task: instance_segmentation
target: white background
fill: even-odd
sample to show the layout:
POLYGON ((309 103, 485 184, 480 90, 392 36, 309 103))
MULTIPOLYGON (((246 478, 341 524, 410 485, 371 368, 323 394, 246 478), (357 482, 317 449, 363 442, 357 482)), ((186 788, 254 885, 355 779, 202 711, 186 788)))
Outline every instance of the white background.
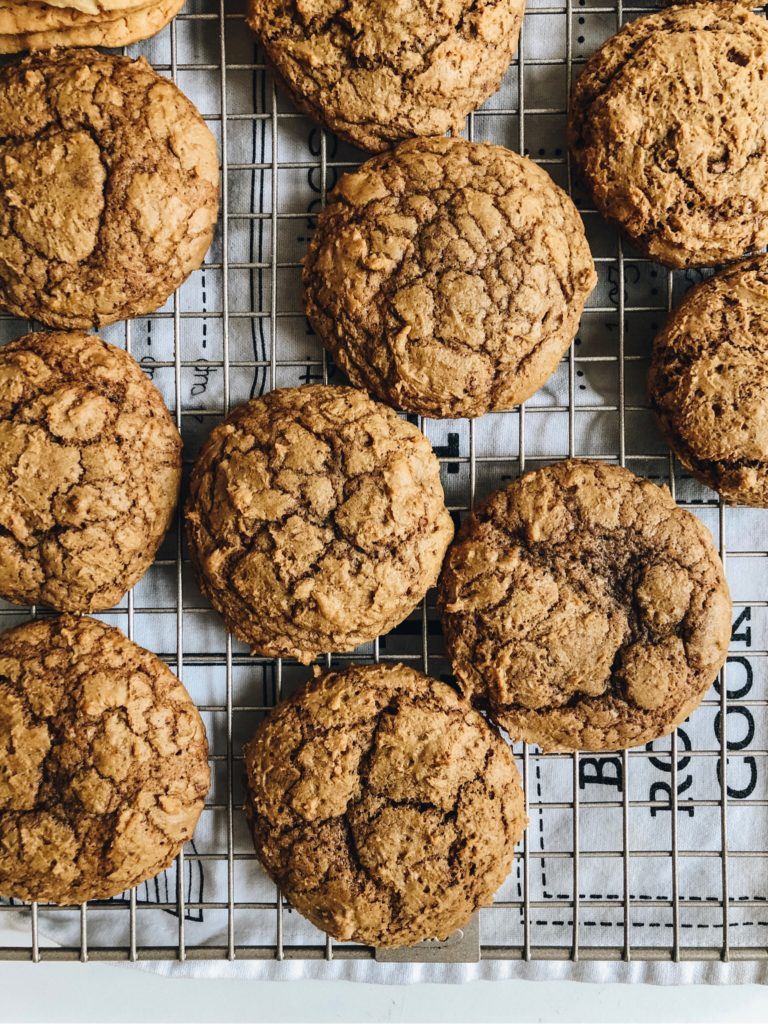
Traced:
MULTIPOLYGON (((696 986, 594 985, 569 982, 476 982, 460 986, 442 985, 383 986, 333 982, 260 983, 255 981, 166 979, 132 967, 48 963, 42 971, 37 964, 0 963, 0 1021, 7 1022, 189 1022, 412 1022, 561 1022, 654 1022, 768 1022, 768 988, 757 986, 696 986)), ((0 930, 0 946, 14 938, 0 930)))

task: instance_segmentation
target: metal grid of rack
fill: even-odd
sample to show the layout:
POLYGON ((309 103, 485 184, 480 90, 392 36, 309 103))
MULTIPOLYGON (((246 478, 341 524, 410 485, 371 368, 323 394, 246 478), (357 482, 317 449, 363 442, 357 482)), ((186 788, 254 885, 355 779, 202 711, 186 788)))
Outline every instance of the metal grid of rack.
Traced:
MULTIPOLYGON (((713 531, 726 567, 735 577, 735 661, 747 664, 751 686, 730 691, 725 671, 703 705, 713 724, 708 743, 684 736, 605 759, 575 755, 546 755, 520 744, 518 752, 531 822, 510 880, 493 906, 480 912, 482 959, 724 960, 768 958, 768 923, 744 918, 768 917, 766 873, 761 891, 735 895, 729 886, 736 867, 768 856, 767 799, 758 786, 745 800, 738 785, 729 790, 728 772, 748 768, 761 778, 768 763, 768 700, 763 678, 768 639, 757 640, 768 601, 759 599, 767 552, 753 517, 755 543, 742 544, 741 519, 679 471, 648 419, 642 387, 652 331, 688 281, 623 251, 621 241, 573 190, 564 141, 569 85, 588 53, 625 21, 656 6, 574 0, 558 4, 531 0, 517 57, 500 93, 467 121, 468 137, 502 142, 544 164, 559 183, 571 189, 585 218, 600 278, 577 339, 549 386, 520 408, 475 422, 418 421, 440 456, 449 506, 458 519, 482 494, 529 467, 569 455, 587 455, 617 462, 671 486, 681 504, 699 514, 713 531), (760 826, 763 845, 732 843, 731 819, 745 810, 760 826), (680 777, 691 765, 706 765, 716 780, 716 794, 702 797, 680 777), (728 739, 733 708, 747 709, 753 733, 748 748, 728 739), (691 848, 681 820, 700 811, 712 841, 691 848), (637 893, 635 865, 659 864, 658 893, 637 893), (661 783, 632 790, 648 763, 662 766, 661 783), (610 891, 596 893, 593 878, 604 868, 611 873, 610 891), (650 847, 637 840, 649 821, 654 829, 650 847)), ((187 466, 212 425, 235 404, 274 386, 337 378, 302 318, 299 263, 315 212, 340 174, 364 158, 297 115, 275 87, 243 20, 243 7, 218 0, 193 0, 157 40, 136 47, 196 101, 221 142, 222 212, 218 236, 204 267, 155 316, 112 328, 103 335, 133 352, 164 393, 184 435, 187 466)), ((195 697, 209 727, 214 784, 195 840, 165 877, 104 904, 79 908, 0 906, 0 915, 26 920, 17 945, 0 948, 0 959, 62 960, 237 959, 373 959, 375 950, 335 942, 308 927, 304 932, 273 886, 258 876, 240 812, 240 744, 271 705, 308 676, 298 665, 252 657, 228 636, 189 578, 179 518, 154 567, 119 607, 103 617, 168 660, 195 697)), ((327 655, 326 666, 357 660, 405 660, 436 676, 449 674, 431 596, 403 627, 352 655, 327 655)), ((23 621, 31 611, 0 604, 0 625, 23 621)), ((29 325, 3 317, 2 338, 20 335, 29 325)))

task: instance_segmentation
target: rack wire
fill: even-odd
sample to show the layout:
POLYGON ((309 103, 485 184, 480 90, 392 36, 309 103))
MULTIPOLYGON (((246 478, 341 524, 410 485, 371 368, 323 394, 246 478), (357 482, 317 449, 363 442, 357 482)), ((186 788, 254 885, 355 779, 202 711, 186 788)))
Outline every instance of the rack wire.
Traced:
MULTIPOLYGON (((760 513, 731 510, 681 472, 658 436, 646 406, 643 384, 653 331, 696 274, 673 274, 626 250, 573 184, 564 139, 570 84, 591 50, 627 20, 655 8, 655 3, 530 0, 518 53, 499 94, 468 119, 467 137, 504 143, 542 164, 574 197, 584 217, 600 278, 573 346, 550 383, 520 408, 472 422, 418 421, 438 452, 450 509, 458 520, 483 494, 530 467, 567 456, 592 456, 619 463, 670 486, 681 505, 697 513, 713 530, 735 597, 734 645, 729 664, 697 715, 706 728, 683 728, 668 741, 610 756, 540 754, 536 747, 517 746, 531 822, 511 876, 492 906, 480 912, 480 956, 485 960, 768 960, 767 717, 768 598, 763 587, 768 547, 760 513), (656 891, 641 892, 651 870, 656 891)), ((218 234, 204 267, 155 315, 102 332, 134 354, 163 392, 183 434, 187 469, 207 431, 233 406, 274 386, 339 379, 303 318, 299 264, 317 212, 339 175, 365 158, 298 115, 274 85, 244 20, 244 4, 193 0, 159 37, 128 52, 144 54, 196 101, 219 140, 222 159, 222 212, 218 234)), ((207 722, 214 782, 195 840, 166 875, 107 903, 76 908, 0 904, 0 919, 25 922, 17 944, 0 948, 0 960, 295 960, 374 959, 375 949, 335 942, 303 923, 258 871, 241 812, 241 744, 270 706, 307 679, 307 669, 251 655, 228 635, 190 579, 180 515, 149 575, 105 618, 162 656, 186 683, 207 722)), ((401 628, 350 655, 328 654, 324 666, 369 660, 404 660, 436 676, 449 674, 431 595, 401 628)), ((0 604, 0 625, 8 627, 40 612, 0 604)), ((0 321, 3 340, 22 334, 30 325, 4 316, 0 321)))

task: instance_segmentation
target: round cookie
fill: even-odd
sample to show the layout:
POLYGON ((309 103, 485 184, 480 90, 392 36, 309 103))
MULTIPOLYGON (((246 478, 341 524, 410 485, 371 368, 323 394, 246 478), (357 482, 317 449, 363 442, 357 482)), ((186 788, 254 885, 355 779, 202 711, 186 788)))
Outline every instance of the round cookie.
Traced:
POLYGON ((148 569, 168 528, 177 503, 181 474, 181 437, 158 391, 129 354, 90 335, 52 332, 28 335, 0 347, 0 597, 21 604, 45 604, 60 610, 81 612, 106 609, 116 604, 148 569))
POLYGON ((367 150, 380 153, 404 138, 459 132, 467 115, 498 89, 517 47, 526 0, 440 0, 430 3, 393 3, 383 0, 250 0, 249 21, 283 85, 299 108, 343 138, 367 150))
POLYGON ((201 589, 224 618, 228 630, 251 646, 253 654, 293 657, 307 664, 323 651, 348 651, 396 627, 417 605, 436 580, 454 527, 445 507, 438 462, 427 440, 418 429, 355 389, 318 385, 273 391, 238 408, 210 434, 193 468, 186 511, 190 554, 201 589))
POLYGON ((723 569, 707 529, 691 514, 677 506, 668 491, 624 469, 598 462, 569 460, 531 472, 491 496, 467 519, 447 556, 439 587, 439 607, 453 669, 463 689, 513 737, 537 744, 546 750, 610 750, 644 744, 672 731, 697 707, 725 660, 731 633, 731 604, 723 569))
POLYGON ((143 0, 140 4, 131 6, 127 1, 120 6, 95 14, 85 13, 80 9, 53 7, 43 3, 0 3, 0 53, 6 54, 29 50, 47 49, 60 46, 90 46, 121 47, 150 37, 166 26, 184 5, 185 0, 154 0, 150 4, 143 0))
POLYGON ((215 141, 196 109, 172 82, 156 74, 142 58, 137 61, 88 49, 67 49, 35 54, 0 68, 0 188, 6 201, 0 206, 0 306, 16 315, 60 327, 84 328, 154 311, 202 261, 210 243, 218 211, 218 161, 215 141))
POLYGON ((768 151, 764 129, 768 106, 768 23, 736 3, 726 2, 676 6, 630 22, 591 57, 573 91, 569 122, 569 142, 573 159, 592 192, 597 209, 618 223, 641 252, 671 267, 711 265, 739 257, 768 242, 768 151))
POLYGON ((568 196, 533 162, 499 146, 438 138, 404 142, 394 152, 375 158, 341 179, 320 218, 303 267, 307 314, 317 334, 353 383, 394 406, 430 417, 475 417, 492 410, 508 409, 531 396, 553 372, 577 330, 582 308, 597 279, 579 214, 568 196))
POLYGON ((684 465, 697 477, 731 503, 768 507, 768 258, 761 256, 729 268, 691 290, 654 341, 649 380, 649 397, 666 439, 684 465))
POLYGON ((522 790, 512 751, 495 729, 449 687, 400 664, 359 666, 318 677, 298 695, 276 707, 244 749, 247 778, 246 810, 259 859, 294 907, 314 924, 338 939, 382 947, 410 945, 429 938, 445 939, 481 906, 489 904, 511 868, 515 846, 527 824, 522 790))
POLYGON ((25 900, 44 900, 66 905, 113 897, 166 869, 193 833, 210 783, 205 730, 200 715, 182 684, 159 658, 129 641, 119 630, 88 618, 64 616, 27 623, 0 636, 0 781, 0 895, 25 900))

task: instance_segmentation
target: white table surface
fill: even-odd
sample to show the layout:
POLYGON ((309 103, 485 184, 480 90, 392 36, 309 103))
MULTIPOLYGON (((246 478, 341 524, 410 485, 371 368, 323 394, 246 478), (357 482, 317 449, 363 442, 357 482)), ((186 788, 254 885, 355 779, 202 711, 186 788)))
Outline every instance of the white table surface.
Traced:
MULTIPOLYGON (((457 986, 416 985, 400 987, 314 982, 268 983, 234 980, 221 981, 171 980, 135 968, 93 964, 29 964, 0 962, 0 1022, 143 1022, 327 1022, 536 1022, 628 1022, 703 1024, 716 1021, 767 1023, 768 1019, 768 986, 694 986, 594 985, 564 982, 480 982, 457 986)), ((0 930, 0 945, 13 940, 0 930)))

